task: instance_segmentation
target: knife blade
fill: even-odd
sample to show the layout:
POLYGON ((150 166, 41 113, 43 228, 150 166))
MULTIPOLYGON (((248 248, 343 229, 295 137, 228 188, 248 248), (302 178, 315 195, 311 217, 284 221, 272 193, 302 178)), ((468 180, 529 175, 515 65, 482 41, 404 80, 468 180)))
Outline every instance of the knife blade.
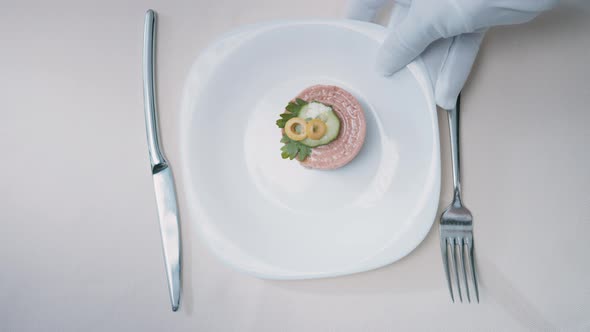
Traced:
POLYGON ((150 9, 146 12, 144 30, 143 69, 144 97, 144 106, 149 156, 153 178, 161 235, 164 258, 170 298, 173 311, 177 311, 179 307, 181 288, 180 280, 181 256, 179 218, 174 180, 170 166, 163 153, 160 145, 156 107, 155 80, 154 76, 155 66, 155 52, 156 12, 150 9))
POLYGON ((157 204, 165 264, 168 283, 168 287, 173 311, 178 310, 180 295, 180 249, 179 218, 177 206, 177 202, 172 171, 168 166, 153 174, 153 179, 157 204))

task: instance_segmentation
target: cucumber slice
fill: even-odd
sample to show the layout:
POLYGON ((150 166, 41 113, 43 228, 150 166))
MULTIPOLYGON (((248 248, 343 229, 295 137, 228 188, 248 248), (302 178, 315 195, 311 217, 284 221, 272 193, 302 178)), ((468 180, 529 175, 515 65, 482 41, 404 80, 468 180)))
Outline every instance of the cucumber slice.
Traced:
POLYGON ((307 138, 299 142, 310 147, 315 147, 328 144, 334 140, 338 135, 340 127, 340 121, 331 107, 327 105, 317 102, 312 102, 302 107, 299 113, 299 117, 307 120, 317 118, 326 123, 327 129, 325 134, 319 140, 315 140, 307 138))

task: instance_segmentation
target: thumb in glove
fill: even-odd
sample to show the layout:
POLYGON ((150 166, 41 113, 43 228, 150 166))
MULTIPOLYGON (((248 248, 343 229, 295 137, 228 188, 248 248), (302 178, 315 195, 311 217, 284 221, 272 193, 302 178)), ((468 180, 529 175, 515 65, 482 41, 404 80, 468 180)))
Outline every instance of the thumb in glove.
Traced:
MULTIPOLYGON (((448 109, 454 106, 457 97, 464 85, 478 52, 480 43, 484 35, 483 33, 473 33, 469 34, 463 34, 450 38, 439 39, 429 44, 421 55, 429 76, 434 91, 436 103, 442 107, 448 109)), ((406 20, 411 4, 399 1, 396 2, 391 15, 388 27, 389 31, 388 39, 393 40, 397 37, 396 32, 399 32, 402 22, 409 22, 406 20)), ((385 53, 381 52, 378 61, 378 68, 382 72, 386 72, 384 67, 390 66, 391 58, 385 53)), ((397 58, 401 67, 405 66, 407 61, 413 60, 415 56, 409 55, 404 59, 397 58)), ((406 55, 410 52, 404 52, 406 55)), ((395 62, 393 65, 398 66, 395 62)))
MULTIPOLYGON (((406 17, 395 25, 395 29, 391 29, 379 52, 377 60, 377 67, 384 75, 390 75, 402 68, 424 51, 434 41, 466 34, 481 32, 492 26, 522 23, 529 21, 542 11, 550 8, 556 4, 558 0, 488 0, 484 1, 464 0, 413 0, 408 8, 406 17)), ((475 40, 480 39, 475 37, 467 38, 466 44, 473 45, 475 40)))

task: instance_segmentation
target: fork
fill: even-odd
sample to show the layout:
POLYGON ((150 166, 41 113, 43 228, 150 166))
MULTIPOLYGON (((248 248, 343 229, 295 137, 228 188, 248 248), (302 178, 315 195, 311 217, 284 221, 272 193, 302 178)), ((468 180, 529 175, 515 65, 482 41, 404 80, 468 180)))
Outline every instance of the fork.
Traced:
POLYGON ((475 267, 472 215, 470 211, 463 206, 461 196, 460 173, 459 128, 460 94, 459 94, 455 107, 447 111, 451 146, 454 193, 452 202, 441 215, 439 233, 440 231, 440 243, 444 269, 449 290, 452 301, 455 302, 452 283, 453 279, 455 282, 455 287, 461 302, 463 302, 463 298, 461 290, 461 280, 463 281, 467 299, 471 304, 471 298, 469 288, 468 274, 470 275, 476 300, 479 304, 479 293, 475 267), (451 277, 451 271, 454 271, 454 278, 451 277), (469 274, 468 269, 466 263, 469 265, 469 274))

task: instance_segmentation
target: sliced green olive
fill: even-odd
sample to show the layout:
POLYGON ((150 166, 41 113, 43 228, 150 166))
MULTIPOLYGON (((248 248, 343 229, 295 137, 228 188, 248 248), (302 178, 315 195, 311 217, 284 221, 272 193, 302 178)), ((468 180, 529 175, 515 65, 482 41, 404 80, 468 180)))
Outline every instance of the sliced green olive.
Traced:
POLYGON ((285 133, 291 140, 297 141, 301 141, 307 137, 306 128, 306 124, 305 120, 301 118, 296 117, 288 120, 284 127, 285 133))
POLYGON ((307 137, 314 140, 318 140, 324 136, 327 130, 327 127, 325 123, 321 120, 317 118, 309 121, 306 126, 307 137))

